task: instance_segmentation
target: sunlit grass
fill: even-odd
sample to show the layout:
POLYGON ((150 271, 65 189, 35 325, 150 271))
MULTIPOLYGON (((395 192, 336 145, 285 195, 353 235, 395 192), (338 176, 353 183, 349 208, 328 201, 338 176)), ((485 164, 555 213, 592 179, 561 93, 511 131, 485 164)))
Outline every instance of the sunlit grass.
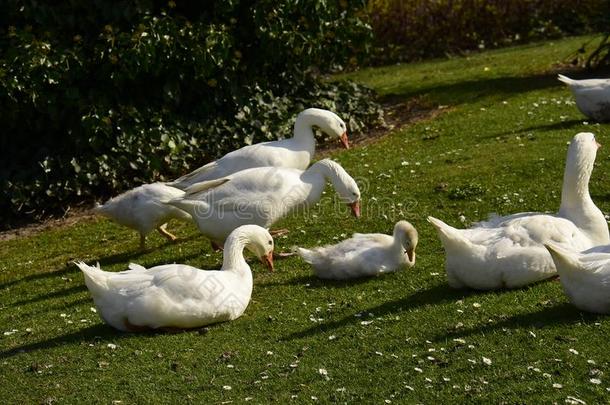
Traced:
MULTIPOLYGON (((444 271, 444 252, 425 216, 433 215, 457 226, 487 217, 489 212, 554 211, 558 208, 566 144, 577 131, 593 131, 601 143, 610 146, 606 125, 586 124, 573 104, 568 90, 556 79, 554 69, 584 41, 579 38, 477 54, 470 57, 366 70, 350 75, 398 102, 415 96, 433 106, 447 106, 439 117, 395 131, 377 142, 332 155, 363 185, 363 218, 355 220, 329 198, 308 215, 298 215, 276 224, 292 231, 276 241, 276 250, 330 243, 354 232, 391 232, 395 220, 410 220, 421 232, 416 266, 409 271, 356 282, 328 283, 313 278, 308 267, 296 257, 278 261, 273 275, 253 261, 255 284, 252 300, 244 316, 236 321, 186 333, 122 334, 105 325, 91 309, 92 301, 72 260, 99 261, 105 270, 122 271, 131 260, 145 266, 176 262, 212 269, 220 267, 221 255, 212 252, 207 241, 190 225, 171 224, 180 241, 171 245, 155 234, 149 239, 147 252, 137 253, 137 234, 100 218, 0 244, 0 395, 15 402, 110 402, 117 399, 127 403, 186 401, 198 403, 245 402, 312 402, 433 403, 448 402, 563 403, 571 396, 593 404, 606 400, 610 386, 607 347, 610 325, 606 317, 583 313, 570 306, 558 282, 550 281, 514 291, 480 292, 448 288, 444 271)), ((591 184, 592 197, 604 212, 610 211, 610 149, 600 149, 591 184)))

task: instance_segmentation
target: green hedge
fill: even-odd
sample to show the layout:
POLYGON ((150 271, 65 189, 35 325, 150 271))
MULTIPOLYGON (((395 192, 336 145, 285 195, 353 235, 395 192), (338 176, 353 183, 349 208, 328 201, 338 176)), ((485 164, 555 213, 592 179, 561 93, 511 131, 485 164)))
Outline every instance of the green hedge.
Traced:
POLYGON ((312 106, 332 109, 349 121, 352 132, 381 122, 380 109, 367 89, 351 83, 324 81, 318 73, 340 68, 365 50, 371 39, 370 27, 359 17, 365 1, 330 1, 212 0, 197 2, 70 0, 66 1, 6 0, 0 6, 0 124, 3 129, 0 145, 6 157, 0 161, 1 208, 5 226, 10 220, 59 212, 77 201, 106 197, 143 182, 170 178, 238 147, 291 134, 293 119, 300 110, 312 106))
POLYGON ((407 61, 458 53, 469 50, 496 47, 527 41, 607 30, 610 13, 610 0, 407 0, 369 0, 368 10, 375 37, 375 51, 372 57, 372 64, 383 64, 399 61, 407 61))

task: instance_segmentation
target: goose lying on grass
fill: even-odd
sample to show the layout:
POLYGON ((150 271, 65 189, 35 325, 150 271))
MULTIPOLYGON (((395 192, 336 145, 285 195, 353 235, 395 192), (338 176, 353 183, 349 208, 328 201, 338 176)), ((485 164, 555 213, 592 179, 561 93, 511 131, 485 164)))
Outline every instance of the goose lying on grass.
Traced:
POLYGON ((418 241, 418 234, 415 228, 407 221, 398 221, 395 226, 392 236, 381 234, 362 234, 356 233, 352 237, 337 244, 311 249, 297 248, 297 254, 313 266, 314 273, 320 278, 341 280, 378 275, 384 273, 393 272, 406 267, 412 267, 415 263, 415 251, 418 241))
POLYGON ((255 225, 247 225, 236 228, 226 240, 222 269, 206 271, 190 266, 181 264, 171 264, 158 266, 148 269, 131 263, 128 270, 120 272, 106 272, 97 267, 89 266, 82 262, 75 263, 83 272, 86 284, 91 293, 99 313, 103 320, 114 328, 124 331, 137 331, 162 328, 195 328, 213 323, 234 320, 242 315, 250 300, 253 284, 251 269, 243 257, 244 248, 249 249, 273 270, 273 239, 265 229, 255 225))
POLYGON ((297 117, 294 127, 294 134, 292 138, 246 146, 227 154, 221 158, 167 184, 184 190, 195 183, 218 179, 246 169, 258 167, 283 167, 304 170, 308 167, 315 151, 316 142, 314 136, 314 127, 318 128, 327 134, 339 138, 345 147, 349 148, 346 126, 343 120, 331 111, 314 108, 310 108, 301 112, 297 117))
POLYGON ((559 243, 574 250, 581 251, 598 245, 610 243, 607 223, 604 216, 591 199, 588 186, 596 155, 599 146, 592 133, 579 133, 573 139, 569 147, 563 182, 561 204, 558 215, 550 215, 538 213, 523 213, 502 217, 491 218, 486 222, 481 222, 468 229, 456 229, 433 217, 428 217, 429 221, 437 230, 446 253, 446 268, 449 284, 454 288, 467 287, 479 289, 515 288, 548 278, 556 274, 555 264, 543 244, 550 242, 559 243))
POLYGON ((585 311, 604 314, 610 313, 610 252, 599 252, 599 248, 593 248, 581 253, 569 251, 553 243, 549 243, 545 245, 552 257, 557 269, 564 290, 572 303, 578 308, 585 311))
POLYGON ((177 238, 165 229, 168 221, 172 219, 191 221, 191 215, 178 208, 163 204, 159 201, 177 198, 184 195, 184 191, 166 185, 162 183, 152 183, 137 187, 111 199, 104 204, 94 208, 94 212, 109 218, 122 225, 137 230, 140 234, 140 248, 143 249, 145 245, 145 238, 153 229, 157 229, 168 240, 172 241, 177 238))
POLYGON ((558 77, 559 80, 568 85, 575 99, 576 104, 579 110, 586 116, 600 122, 606 122, 610 121, 610 79, 596 79, 574 80, 560 74, 558 77))
POLYGON ((305 171, 291 168, 269 167, 247 169, 221 179, 198 183, 188 188, 184 196, 165 202, 191 214, 200 231, 216 245, 221 245, 229 234, 236 228, 245 224, 254 224, 267 228, 290 213, 300 209, 305 209, 320 200, 327 181, 331 182, 342 202, 348 203, 357 218, 360 214, 360 192, 356 183, 338 163, 328 159, 324 159, 315 163, 305 171))

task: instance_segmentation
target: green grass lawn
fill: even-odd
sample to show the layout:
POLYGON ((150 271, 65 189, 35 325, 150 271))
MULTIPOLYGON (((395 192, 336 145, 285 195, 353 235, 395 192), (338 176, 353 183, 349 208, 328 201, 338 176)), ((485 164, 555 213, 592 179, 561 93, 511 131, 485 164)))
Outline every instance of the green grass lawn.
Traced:
POLYGON ((105 270, 120 271, 131 261, 147 266, 176 262, 210 269, 219 268, 222 259, 192 225, 169 225, 181 240, 171 245, 155 234, 148 241, 149 250, 139 253, 137 234, 103 219, 86 219, 75 225, 0 243, 0 396, 13 403, 146 402, 242 403, 293 402, 439 403, 443 402, 566 403, 577 398, 591 404, 610 400, 609 318, 580 312, 570 305, 558 281, 549 281, 518 290, 490 292, 451 289, 446 282, 443 247, 425 218, 430 214, 458 227, 486 217, 490 212, 551 211, 558 209, 566 144, 576 132, 591 131, 605 147, 599 151, 591 185, 592 196, 603 212, 610 212, 610 139, 607 125, 588 123, 578 112, 567 89, 555 78, 557 65, 581 45, 583 37, 499 50, 455 59, 363 70, 349 76, 371 86, 389 99, 403 102, 415 97, 428 106, 446 106, 438 117, 400 129, 376 142, 332 154, 359 182, 363 196, 363 218, 356 220, 334 202, 329 187, 324 202, 308 213, 296 215, 277 224, 292 231, 276 241, 276 250, 334 242, 354 232, 390 232, 398 219, 409 219, 421 233, 416 266, 408 271, 355 282, 324 282, 312 277, 309 267, 297 257, 277 261, 274 274, 253 261, 255 284, 250 306, 239 320, 185 333, 124 334, 106 326, 92 310, 93 302, 73 261, 99 262, 105 270))

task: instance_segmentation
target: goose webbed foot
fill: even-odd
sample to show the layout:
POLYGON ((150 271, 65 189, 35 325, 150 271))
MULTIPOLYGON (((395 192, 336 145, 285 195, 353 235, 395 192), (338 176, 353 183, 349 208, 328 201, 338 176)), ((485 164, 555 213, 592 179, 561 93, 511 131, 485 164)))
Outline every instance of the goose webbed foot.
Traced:
POLYGON ((164 224, 157 228, 157 229, 159 233, 170 241, 174 241, 178 238, 176 236, 172 234, 168 231, 166 229, 167 224, 164 224))

